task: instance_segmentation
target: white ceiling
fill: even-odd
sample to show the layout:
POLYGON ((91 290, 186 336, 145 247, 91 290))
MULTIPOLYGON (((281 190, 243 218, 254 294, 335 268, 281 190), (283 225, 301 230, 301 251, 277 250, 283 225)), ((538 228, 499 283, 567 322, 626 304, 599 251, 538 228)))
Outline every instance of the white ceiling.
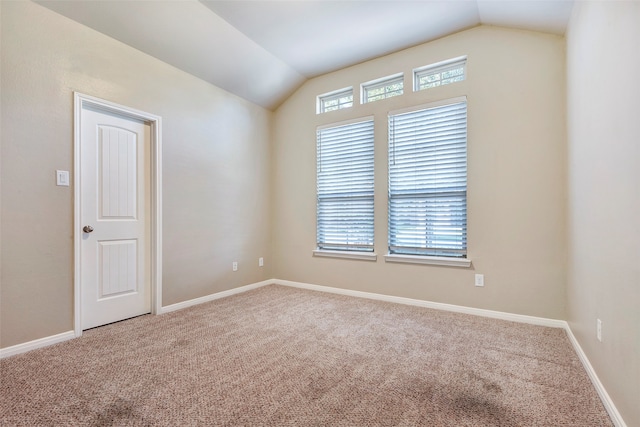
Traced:
POLYGON ((497 25, 560 34, 564 34, 574 0, 199 0, 146 1, 71 0, 36 0, 37 3, 142 51, 226 90, 264 107, 274 109, 307 79, 419 44, 481 24, 497 25))

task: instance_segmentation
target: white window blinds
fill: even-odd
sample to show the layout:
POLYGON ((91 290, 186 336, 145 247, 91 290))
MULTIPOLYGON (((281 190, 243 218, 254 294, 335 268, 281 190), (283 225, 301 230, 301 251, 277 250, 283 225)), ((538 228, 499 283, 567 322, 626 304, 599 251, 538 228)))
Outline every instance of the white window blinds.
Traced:
POLYGON ((318 128, 317 133, 317 249, 360 251, 373 251, 374 229, 374 128, 373 119, 334 126, 318 128))
POLYGON ((389 252, 397 254, 466 257, 467 237, 466 197, 467 181, 466 153, 467 137, 467 99, 459 98, 446 104, 405 112, 389 113, 389 252))

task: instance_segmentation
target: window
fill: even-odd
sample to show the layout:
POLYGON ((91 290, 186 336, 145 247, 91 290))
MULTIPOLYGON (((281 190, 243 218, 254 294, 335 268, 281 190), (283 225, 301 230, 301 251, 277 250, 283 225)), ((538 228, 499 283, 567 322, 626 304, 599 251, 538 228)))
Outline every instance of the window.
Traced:
POLYGON ((373 118, 365 118, 357 121, 317 128, 317 249, 336 250, 373 252, 374 228, 374 127, 373 118))
POLYGON ((434 64, 414 70, 414 91, 418 91, 448 84, 465 80, 466 68, 466 57, 462 57, 434 64))
POLYGON ((353 107, 353 88, 349 87, 338 91, 318 96, 317 101, 317 114, 324 113, 330 111, 353 107))
POLYGON ((362 103, 374 102, 375 101, 403 94, 403 88, 404 78, 403 74, 397 74, 386 78, 363 84, 362 87, 362 103))
POLYGON ((466 258, 467 238, 466 198, 467 180, 466 156, 467 134, 467 107, 466 98, 459 98, 407 111, 389 113, 389 254, 395 254, 466 258))

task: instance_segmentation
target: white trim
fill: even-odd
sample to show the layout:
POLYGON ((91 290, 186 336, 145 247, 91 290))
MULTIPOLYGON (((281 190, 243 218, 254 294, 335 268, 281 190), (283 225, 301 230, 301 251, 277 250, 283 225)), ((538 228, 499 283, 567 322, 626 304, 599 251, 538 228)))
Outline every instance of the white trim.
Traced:
POLYGON ((80 215, 80 197, 81 193, 80 182, 81 175, 80 164, 80 146, 82 109, 86 106, 121 115, 149 123, 151 128, 151 145, 150 149, 151 165, 151 235, 150 239, 151 247, 150 257, 151 261, 151 314, 157 314, 161 308, 162 294, 162 158, 161 117, 78 92, 74 92, 74 332, 76 337, 82 336, 81 313, 81 290, 80 253, 81 233, 75 232, 82 227, 80 215))
POLYGON ((383 301, 421 307, 460 313, 504 320, 556 328, 565 328, 566 322, 562 320, 551 319, 510 313, 475 308, 408 298, 396 296, 358 291, 347 289, 330 287, 286 280, 273 279, 273 283, 293 287, 337 294, 383 301))
POLYGON ((74 331, 68 331, 66 332, 46 337, 23 343, 0 349, 0 359, 23 353, 69 340, 75 338, 75 334, 74 331))
POLYGON ((162 121, 161 117, 157 116, 157 121, 152 125, 151 170, 151 251, 151 289, 152 297, 151 306, 152 314, 158 314, 162 306, 162 265, 163 255, 162 232, 163 228, 162 205, 162 192, 163 186, 162 179, 163 175, 162 168, 163 161, 162 156, 162 121))
POLYGON ((406 113, 434 108, 466 102, 467 102, 467 96, 459 96, 457 97, 449 98, 424 104, 419 105, 401 109, 390 111, 388 113, 388 117, 392 116, 406 113))
POLYGON ((403 254, 388 254, 384 256, 386 262, 402 263, 435 265, 466 268, 471 266, 471 260, 466 258, 443 257, 431 256, 401 255, 403 254))
POLYGON ((368 82, 361 83, 361 87, 364 88, 368 88, 372 86, 397 80, 401 77, 405 78, 404 77, 404 72, 401 72, 379 78, 367 81, 368 82))
POLYGON ((565 329, 570 341, 589 377, 613 423, 617 427, 625 427, 627 426, 611 398, 608 394, 604 386, 599 379, 594 369, 590 363, 587 357, 573 333, 568 323, 565 321, 565 329))
POLYGON ((241 293, 268 285, 273 284, 275 280, 271 279, 239 287, 193 299, 165 306, 160 309, 161 314, 172 312, 196 305, 241 293))
POLYGON ((313 256, 318 257, 340 258, 345 259, 349 259, 370 261, 377 262, 377 254, 373 252, 367 252, 345 251, 335 251, 327 250, 317 249, 313 251, 313 256))
POLYGON ((467 55, 463 55, 461 56, 441 61, 423 66, 418 67, 413 69, 413 73, 419 72, 436 69, 453 64, 459 62, 466 66, 467 55))

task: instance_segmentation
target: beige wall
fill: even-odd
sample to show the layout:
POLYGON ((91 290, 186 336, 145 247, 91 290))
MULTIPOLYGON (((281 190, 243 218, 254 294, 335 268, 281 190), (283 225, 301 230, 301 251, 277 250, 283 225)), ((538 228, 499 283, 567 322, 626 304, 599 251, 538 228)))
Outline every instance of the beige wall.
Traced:
POLYGON ((0 346, 5 347, 71 330, 73 326, 73 187, 56 187, 55 169, 73 170, 73 90, 162 116, 163 121, 164 215, 163 304, 167 305, 270 278, 270 161, 269 138, 272 113, 236 97, 136 50, 30 2, 1 2, 1 19, 2 197, 1 228, 2 242, 0 304, 0 346), (257 268, 258 256, 265 256, 266 267, 257 268), (231 273, 232 260, 240 263, 238 272, 231 273))
POLYGON ((568 318, 571 328, 609 394, 629 427, 640 425, 640 300, 640 83, 640 57, 637 52, 640 41, 640 2, 576 2, 567 37, 569 206, 568 237, 569 252, 568 275, 568 318), (596 321, 602 319, 602 343, 596 339, 596 321))
POLYGON ((276 278, 543 317, 563 319, 565 315, 566 212, 565 83, 564 38, 551 35, 483 26, 310 80, 276 111, 274 126, 273 170, 274 194, 274 252, 276 278), (468 97, 468 255, 472 262, 472 269, 385 263, 383 256, 386 252, 387 132, 386 116, 388 111, 462 95, 468 97), (374 262, 312 257, 316 231, 315 196, 316 126, 368 115, 375 115, 376 140, 375 247, 379 259, 374 262), (353 85, 357 94, 360 83, 401 72, 405 72, 405 95, 320 115, 315 114, 316 95, 353 85), (411 69, 461 55, 468 55, 467 81, 416 93, 411 92, 411 69), (474 273, 485 274, 485 288, 474 287, 474 273))

